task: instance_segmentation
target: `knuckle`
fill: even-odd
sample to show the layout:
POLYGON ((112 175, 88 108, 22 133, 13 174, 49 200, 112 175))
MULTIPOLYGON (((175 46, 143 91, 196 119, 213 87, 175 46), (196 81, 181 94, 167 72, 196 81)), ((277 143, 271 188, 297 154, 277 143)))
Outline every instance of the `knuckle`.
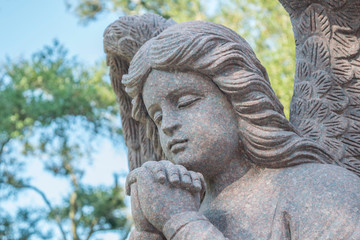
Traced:
POLYGON ((165 174, 166 173, 162 170, 164 169, 158 169, 155 173, 156 176, 164 176, 165 174))
POLYGON ((170 161, 166 160, 162 160, 158 162, 166 166, 169 165, 173 165, 170 161))
POLYGON ((176 175, 174 176, 179 176, 179 171, 178 173, 177 169, 173 168, 169 169, 168 170, 168 175, 171 176, 176 175))
POLYGON ((172 175, 169 177, 169 181, 173 183, 176 182, 174 183, 178 183, 180 180, 178 176, 176 175, 172 175))
POLYGON ((205 181, 203 175, 202 174, 198 172, 197 174, 199 177, 201 181, 205 181))
POLYGON ((193 180, 200 180, 200 179, 197 173, 192 171, 189 171, 190 174, 193 180))
POLYGON ((157 162, 153 161, 149 161, 145 162, 142 166, 148 168, 152 168, 156 166, 157 164, 157 162))
POLYGON ((184 172, 182 175, 187 178, 190 179, 191 179, 191 175, 187 172, 184 172))
POLYGON ((188 172, 188 171, 184 166, 180 165, 175 165, 176 168, 182 173, 183 173, 183 174, 188 172))
POLYGON ((170 162, 166 160, 163 160, 159 162, 159 166, 160 165, 162 169, 166 169, 166 171, 170 171, 168 170, 174 167, 173 166, 170 162))
POLYGON ((189 175, 183 175, 182 177, 182 181, 187 184, 191 184, 192 180, 191 182, 191 179, 189 175))
POLYGON ((179 179, 179 176, 178 175, 174 173, 175 174, 172 174, 168 177, 173 180, 174 179, 179 179))

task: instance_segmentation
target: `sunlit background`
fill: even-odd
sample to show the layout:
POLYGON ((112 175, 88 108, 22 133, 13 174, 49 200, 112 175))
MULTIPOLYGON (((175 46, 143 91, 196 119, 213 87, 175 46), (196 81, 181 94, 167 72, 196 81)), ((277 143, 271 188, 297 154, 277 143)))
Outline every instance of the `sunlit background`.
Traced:
MULTIPOLYGON (((15 63, 25 59, 30 59, 33 54, 40 51, 46 46, 53 46, 55 40, 68 50, 69 58, 76 57, 78 61, 90 68, 94 65, 101 65, 105 57, 103 49, 102 37, 104 29, 118 17, 114 14, 104 14, 95 21, 86 25, 79 22, 78 18, 68 10, 64 1, 34 0, 0 0, 0 65, 9 62, 15 63)), ((117 141, 112 141, 106 136, 97 136, 92 144, 91 155, 92 159, 82 159, 79 163, 84 174, 81 180, 82 184, 92 186, 114 186, 114 174, 119 175, 119 184, 123 185, 123 179, 127 171, 126 150, 119 133, 117 141)), ((22 144, 12 141, 11 155, 25 164, 20 172, 21 177, 45 193, 52 206, 61 205, 66 197, 71 193, 72 187, 68 178, 55 175, 45 169, 47 154, 32 156, 24 156, 22 144)), ((47 208, 43 198, 36 192, 30 189, 26 189, 6 197, 2 196, 0 200, 0 207, 14 218, 19 208, 38 209, 47 208)), ((72 138, 77 138, 81 141, 88 141, 89 134, 81 126, 82 122, 74 123, 75 128, 71 134, 72 138)), ((53 229, 54 235, 49 239, 61 239, 61 235, 54 222, 50 221, 41 223, 42 230, 53 229)), ((119 239, 119 234, 108 232, 101 232, 94 234, 94 239, 119 239)), ((1 236, 1 232, 4 222, 0 222, 0 239, 13 239, 8 236, 1 236)), ((119 118, 116 118, 113 124, 121 127, 119 118)), ((37 141, 36 130, 30 141, 37 141)), ((67 231, 70 225, 64 222, 64 227, 67 231)), ((3 186, 0 190, 2 195, 6 190, 3 186)), ((38 235, 30 239, 39 239, 38 235)), ((2 164, 1 168, 6 167, 2 164)))

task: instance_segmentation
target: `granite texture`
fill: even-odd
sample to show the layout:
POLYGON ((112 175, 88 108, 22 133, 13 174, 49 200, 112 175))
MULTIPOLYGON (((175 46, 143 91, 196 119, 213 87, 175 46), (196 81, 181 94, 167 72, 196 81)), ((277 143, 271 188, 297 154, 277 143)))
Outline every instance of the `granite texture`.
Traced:
POLYGON ((129 239, 198 239, 360 239, 360 169, 359 152, 360 114, 358 97, 360 73, 359 32, 360 1, 320 1, 279 0, 289 13, 293 23, 297 50, 295 84, 290 123, 284 116, 282 106, 271 87, 266 71, 244 39, 226 27, 208 22, 195 21, 177 24, 153 14, 122 17, 107 28, 103 37, 112 83, 120 105, 125 140, 128 147, 130 172, 127 178, 126 189, 131 198, 132 212, 135 227, 129 239))

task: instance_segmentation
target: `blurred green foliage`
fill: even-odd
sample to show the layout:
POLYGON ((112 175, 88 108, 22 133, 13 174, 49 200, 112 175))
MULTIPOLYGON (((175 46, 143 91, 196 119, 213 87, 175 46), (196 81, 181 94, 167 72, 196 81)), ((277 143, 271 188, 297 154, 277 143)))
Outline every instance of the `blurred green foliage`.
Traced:
POLYGON ((82 183, 82 178, 84 173, 82 161, 91 159, 92 154, 96 152, 95 145, 99 135, 105 137, 116 143, 120 142, 119 113, 114 94, 106 75, 107 70, 104 62, 92 67, 83 66, 74 58, 70 58, 65 50, 56 40, 52 46, 47 46, 29 59, 7 60, 0 68, 0 190, 0 202, 25 191, 34 191, 43 199, 44 207, 39 211, 28 209, 19 209, 15 218, 11 217, 3 208, 0 217, 0 239, 50 239, 60 235, 65 239, 89 239, 96 232, 107 230, 114 230, 118 232, 119 236, 126 237, 129 230, 123 190, 117 184, 117 178, 114 186, 88 186, 82 183), (60 205, 55 206, 48 198, 45 192, 33 185, 31 180, 23 177, 22 167, 35 159, 41 159, 45 170, 54 176, 66 179, 70 184, 71 188, 60 205), (53 235, 54 228, 57 228, 57 235, 53 235), (49 227, 47 231, 43 230, 45 225, 49 227), (53 228, 49 226, 48 222, 53 223, 53 228))
POLYGON ((38 127, 46 127, 54 123, 53 135, 41 140, 40 150, 45 149, 47 144, 51 142, 55 135, 65 138, 62 132, 68 125, 73 123, 76 117, 80 118, 87 129, 96 133, 102 130, 112 131, 113 125, 109 116, 117 115, 116 101, 110 85, 103 78, 107 68, 103 66, 87 70, 73 59, 68 59, 65 50, 55 42, 55 46, 47 47, 42 51, 33 55, 31 60, 25 60, 13 61, 9 59, 2 67, 2 71, 0 79, 0 103, 1 107, 0 112, 0 143, 2 147, 5 142, 15 139, 21 140, 24 144, 25 152, 33 152, 35 148, 28 140, 34 129, 38 127))
POLYGON ((284 106, 286 116, 289 116, 289 109, 292 93, 295 68, 295 43, 289 16, 278 1, 274 0, 197 0, 120 0, 65 0, 70 10, 79 18, 81 22, 86 23, 93 21, 102 14, 109 12, 117 12, 119 16, 131 14, 142 14, 148 12, 152 12, 163 16, 167 18, 171 17, 178 22, 194 20, 206 20, 222 24, 234 30, 244 37, 254 49, 258 57, 267 70, 274 90, 277 95, 284 106))

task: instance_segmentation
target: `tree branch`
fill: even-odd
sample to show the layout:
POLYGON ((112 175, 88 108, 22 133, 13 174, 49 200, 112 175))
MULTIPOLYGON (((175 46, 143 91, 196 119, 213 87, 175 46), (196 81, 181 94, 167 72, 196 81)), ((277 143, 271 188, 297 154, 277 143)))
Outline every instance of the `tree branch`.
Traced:
POLYGON ((71 193, 70 200, 70 209, 69 216, 71 220, 72 224, 71 225, 73 237, 74 240, 79 240, 79 237, 77 233, 77 224, 75 218, 76 213, 77 209, 76 203, 77 197, 77 195, 75 191, 71 193))
MULTIPOLYGON (((22 184, 19 188, 27 188, 32 190, 39 194, 48 207, 50 211, 53 211, 53 208, 51 203, 47 197, 46 197, 45 193, 41 191, 41 190, 34 186, 26 184, 22 184)), ((57 216, 56 215, 55 219, 58 227, 62 235, 64 240, 67 240, 65 231, 64 230, 61 224, 60 218, 57 216)))
POLYGON ((3 151, 5 147, 5 146, 11 139, 12 138, 8 138, 1 144, 0 149, 0 164, 2 161, 2 157, 3 151))
POLYGON ((69 164, 65 164, 64 167, 69 173, 70 176, 72 180, 72 184, 73 184, 75 190, 71 193, 70 200, 69 205, 70 203, 70 209, 69 216, 71 220, 72 224, 72 229, 73 239, 75 240, 79 240, 79 237, 77 231, 77 223, 75 217, 77 211, 77 207, 76 203, 77 199, 77 195, 76 191, 79 187, 76 175, 75 175, 73 167, 69 164))
POLYGON ((86 240, 89 240, 92 235, 95 231, 94 230, 94 226, 98 223, 98 219, 96 218, 94 219, 93 220, 91 224, 90 229, 90 230, 86 238, 86 240))

